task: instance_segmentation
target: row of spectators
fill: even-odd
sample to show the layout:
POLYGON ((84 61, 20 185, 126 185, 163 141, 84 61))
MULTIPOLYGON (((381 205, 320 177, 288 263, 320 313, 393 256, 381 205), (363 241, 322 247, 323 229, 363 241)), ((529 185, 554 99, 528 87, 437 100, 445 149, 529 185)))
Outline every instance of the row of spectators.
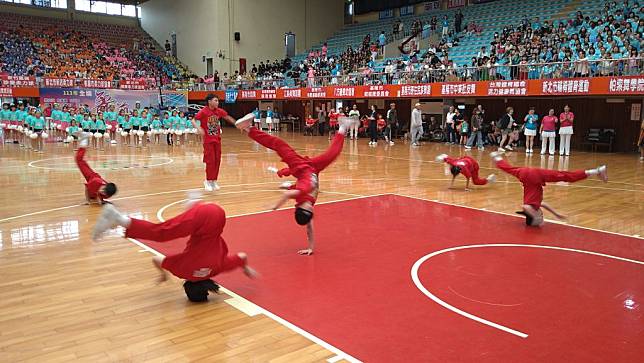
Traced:
POLYGON ((172 81, 181 81, 192 77, 191 72, 176 59, 158 50, 150 39, 138 40, 133 44, 127 39, 128 44, 109 44, 89 37, 81 32, 68 29, 62 26, 28 27, 21 25, 14 29, 0 30, 0 73, 15 75, 23 75, 58 78, 86 78, 108 80, 127 80, 140 79, 156 81, 159 77, 165 83, 172 81))

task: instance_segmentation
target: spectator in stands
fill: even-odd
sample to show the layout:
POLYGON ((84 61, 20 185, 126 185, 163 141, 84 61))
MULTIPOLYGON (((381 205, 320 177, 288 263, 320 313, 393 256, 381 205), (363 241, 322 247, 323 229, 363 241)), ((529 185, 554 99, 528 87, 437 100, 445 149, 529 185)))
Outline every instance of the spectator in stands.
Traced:
POLYGON ((384 47, 386 44, 386 36, 384 32, 385 31, 382 31, 379 36, 378 39, 380 51, 381 54, 384 54, 384 47))
POLYGON ((444 38, 448 36, 449 30, 449 21, 447 15, 445 15, 442 21, 442 37, 444 38))
POLYGON ((172 54, 172 48, 170 43, 169 40, 166 40, 165 45, 165 51, 167 56, 171 56, 172 54))
POLYGON ((461 32, 462 28, 462 25, 464 17, 461 10, 459 9, 455 15, 454 25, 455 29, 455 31, 457 34, 461 32))

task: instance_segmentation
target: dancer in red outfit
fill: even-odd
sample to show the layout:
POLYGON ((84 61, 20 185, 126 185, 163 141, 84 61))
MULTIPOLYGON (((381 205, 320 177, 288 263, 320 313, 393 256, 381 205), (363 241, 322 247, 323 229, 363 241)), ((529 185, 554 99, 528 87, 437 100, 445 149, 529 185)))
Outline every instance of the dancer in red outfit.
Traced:
POLYGON ((227 244, 221 236, 226 222, 225 212, 220 206, 210 203, 197 202, 191 204, 185 212, 164 222, 158 224, 125 216, 118 211, 111 205, 105 206, 94 229, 93 239, 98 239, 105 231, 116 226, 126 227, 125 237, 162 242, 173 240, 178 238, 190 236, 185 248, 181 253, 164 257, 157 257, 153 259, 154 264, 161 272, 160 281, 165 281, 167 277, 165 270, 180 278, 186 280, 184 287, 190 301, 203 301, 207 300, 208 291, 217 291, 218 287, 210 279, 218 274, 240 268, 250 277, 254 277, 257 273, 247 265, 247 257, 245 253, 239 253, 235 255, 229 255, 227 244))
POLYGON ((313 216, 313 208, 319 192, 319 173, 329 166, 340 154, 343 147, 345 135, 352 121, 348 118, 341 118, 339 131, 334 137, 330 147, 321 155, 311 158, 297 154, 286 142, 278 138, 251 127, 252 119, 250 114, 237 121, 236 127, 248 133, 249 137, 264 146, 275 151, 289 167, 279 170, 271 168, 279 177, 294 176, 297 180, 295 184, 287 183, 282 184, 282 188, 287 190, 274 206, 274 210, 279 208, 289 199, 295 199, 295 219, 298 224, 307 226, 308 248, 297 252, 302 255, 312 255, 314 247, 313 226, 312 220, 313 216))
POLYGON ((90 168, 90 167, 84 159, 86 149, 89 144, 90 133, 80 132, 76 135, 79 137, 79 148, 76 154, 75 159, 77 165, 80 171, 86 180, 85 189, 85 193, 87 204, 89 204, 95 201, 99 204, 103 204, 105 199, 111 198, 117 191, 116 184, 105 181, 100 175, 90 168))
POLYGON ((203 108, 196 114, 195 119, 200 121, 200 128, 195 123, 193 125, 203 137, 203 161, 206 165, 206 179, 204 182, 204 187, 207 192, 221 189, 217 183, 219 173, 221 158, 221 125, 220 121, 222 119, 230 124, 234 125, 235 121, 225 110, 219 107, 219 99, 213 94, 208 94, 205 99, 207 106, 203 108))
POLYGON ((594 175, 598 176, 602 181, 607 182, 607 169, 605 165, 599 166, 598 168, 586 170, 566 171, 561 171, 535 168, 521 167, 514 167, 504 160, 500 153, 494 152, 489 155, 494 159, 498 168, 516 177, 522 183, 524 190, 523 210, 516 213, 526 215, 526 224, 530 226, 540 226, 543 222, 543 213, 540 208, 543 207, 560 219, 565 219, 565 217, 559 214, 543 201, 543 187, 548 182, 574 182, 585 179, 589 176, 594 175))
POLYGON ((453 188, 454 181, 457 175, 462 174, 466 179, 466 184, 465 191, 469 191, 469 183, 471 178, 475 185, 485 185, 494 182, 497 177, 493 174, 489 175, 486 179, 481 179, 478 174, 479 170, 479 164, 472 158, 468 156, 455 159, 450 157, 446 154, 441 154, 435 159, 440 162, 444 162, 450 165, 450 171, 453 176, 449 188, 453 188))

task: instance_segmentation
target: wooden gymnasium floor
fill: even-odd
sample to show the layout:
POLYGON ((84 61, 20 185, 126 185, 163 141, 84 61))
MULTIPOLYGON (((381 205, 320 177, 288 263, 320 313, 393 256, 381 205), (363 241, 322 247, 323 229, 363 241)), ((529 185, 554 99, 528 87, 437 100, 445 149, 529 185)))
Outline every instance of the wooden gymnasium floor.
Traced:
MULTIPOLYGON (((98 243, 88 237, 101 208, 84 205, 81 175, 74 166, 72 148, 49 143, 44 154, 36 154, 6 143, 0 147, 0 358, 0 362, 115 361, 204 361, 307 362, 342 361, 342 352, 320 340, 310 341, 300 329, 292 330, 265 314, 253 314, 254 307, 226 294, 211 297, 208 304, 188 304, 178 279, 155 286, 156 274, 146 247, 111 234, 98 243)), ((443 165, 433 161, 436 154, 465 155, 463 148, 433 143, 412 150, 406 143, 372 148, 363 140, 346 142, 342 156, 321 175, 321 203, 389 193, 504 213, 514 213, 521 201, 521 186, 512 178, 493 170, 488 152, 473 151, 467 153, 480 161, 482 176, 494 172, 500 177, 497 184, 468 191, 446 189, 450 178, 443 165)), ((567 216, 569 224, 641 238, 644 234, 644 166, 635 155, 574 152, 570 158, 527 156, 522 152, 508 153, 508 160, 514 164, 569 170, 608 164, 610 181, 606 185, 592 178, 572 185, 548 185, 544 199, 567 216)), ((118 146, 88 153, 89 164, 120 188, 113 204, 132 216, 157 221, 159 216, 177 215, 188 191, 202 188, 203 168, 200 145, 170 148, 161 144, 144 150, 118 146)), ((250 214, 264 210, 278 196, 278 178, 265 171, 268 166, 280 166, 276 154, 261 148, 231 128, 225 130, 219 192, 203 196, 222 205, 229 216, 250 214)), ((303 154, 318 154, 328 145, 327 138, 280 134, 303 154)), ((298 247, 304 247, 305 233, 301 231, 302 246, 289 245, 294 263, 320 256, 302 257, 295 254, 298 247)), ((635 258, 642 255, 644 245, 634 244, 635 258)), ((403 218, 414 218, 414 210, 402 210, 403 218)), ((233 236, 227 236, 231 250, 236 250, 233 236)), ((636 307, 641 317, 641 300, 636 307)), ((456 186, 464 186, 460 177, 456 186)), ((325 240, 317 240, 321 249, 325 240)), ((641 287, 641 269, 637 283, 641 287)), ((261 287, 261 279, 252 283, 261 287)), ((421 223, 442 223, 436 220, 421 223)))

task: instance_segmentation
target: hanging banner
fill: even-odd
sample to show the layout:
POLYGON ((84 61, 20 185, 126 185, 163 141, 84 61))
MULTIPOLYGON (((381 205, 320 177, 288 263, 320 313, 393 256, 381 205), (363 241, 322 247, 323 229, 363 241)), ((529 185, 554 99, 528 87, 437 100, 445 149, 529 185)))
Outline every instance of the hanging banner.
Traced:
POLYGON ((119 110, 127 111, 132 110, 137 102, 143 107, 159 108, 162 98, 164 107, 186 107, 188 103, 187 92, 169 91, 164 91, 161 95, 157 90, 135 91, 131 91, 111 89, 84 89, 80 88, 74 89, 48 88, 42 88, 40 91, 40 102, 44 104, 56 103, 73 106, 82 105, 87 105, 91 110, 105 109, 113 105, 119 110))
MULTIPOLYGON (((367 86, 337 86, 267 90, 241 90, 236 100, 270 100, 323 99, 381 99, 398 97, 417 98, 504 97, 549 96, 619 95, 644 95, 644 76, 625 76, 623 77, 607 77, 541 80, 528 80, 448 82, 424 84, 389 85, 367 86)), ((196 100, 202 100, 210 91, 192 91, 189 99, 196 100)), ((221 100, 226 97, 225 92, 221 91, 214 92, 221 100)))
POLYGON ((119 88, 121 89, 140 90, 144 90, 149 88, 147 82, 144 80, 120 80, 119 83, 119 88))
POLYGON ((6 87, 36 87, 36 78, 28 76, 15 76, 1 75, 0 80, 1 86, 6 87))
POLYGON ((0 97, 12 97, 13 95, 12 88, 8 87, 0 87, 0 97))
POLYGON ((91 79, 83 79, 80 85, 84 88, 101 88, 105 89, 109 88, 113 88, 113 86, 112 81, 107 80, 91 79))
POLYGON ((238 90, 236 89, 227 89, 225 93, 225 103, 235 103, 237 98, 238 92, 238 90))
POLYGON ((75 80, 73 79, 57 78, 43 78, 43 83, 45 87, 56 87, 71 88, 75 87, 75 80))

